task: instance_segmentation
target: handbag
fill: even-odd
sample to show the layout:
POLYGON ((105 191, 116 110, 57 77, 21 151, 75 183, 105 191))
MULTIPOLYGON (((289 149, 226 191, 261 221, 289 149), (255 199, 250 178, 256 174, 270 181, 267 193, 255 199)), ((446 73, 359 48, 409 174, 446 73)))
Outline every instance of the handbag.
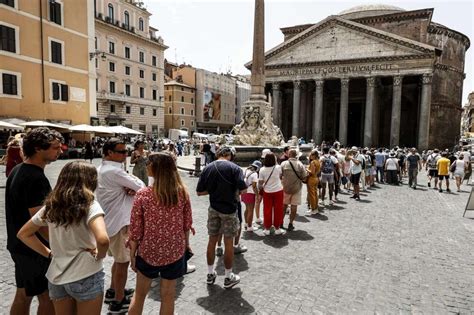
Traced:
POLYGON ((272 170, 269 176, 263 185, 259 190, 259 194, 262 195, 263 195, 264 191, 264 188, 268 182, 272 175, 275 168, 275 165, 272 169, 272 170))
POLYGON ((451 165, 449 169, 450 172, 453 173, 455 172, 456 168, 456 161, 454 161, 451 165))
POLYGON ((307 182, 307 177, 303 179, 299 176, 294 167, 292 163, 290 162, 292 161, 288 161, 288 162, 292 168, 295 174, 302 183, 306 184, 307 182))

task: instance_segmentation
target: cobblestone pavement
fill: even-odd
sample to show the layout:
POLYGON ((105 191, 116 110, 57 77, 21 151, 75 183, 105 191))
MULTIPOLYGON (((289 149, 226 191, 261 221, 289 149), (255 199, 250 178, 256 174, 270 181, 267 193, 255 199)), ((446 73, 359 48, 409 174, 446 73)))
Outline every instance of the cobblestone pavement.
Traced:
MULTIPOLYGON (((274 314, 310 313, 321 314, 444 314, 451 313, 474 314, 474 212, 468 213, 472 219, 462 217, 471 186, 464 186, 461 193, 440 193, 426 187, 425 173, 419 175, 420 188, 415 191, 406 186, 396 187, 383 185, 362 194, 360 203, 351 199, 344 193, 335 207, 327 207, 323 218, 299 216, 295 225, 296 230, 285 235, 263 237, 261 230, 253 234, 243 236, 243 242, 250 249, 244 254, 236 256, 235 270, 241 277, 241 283, 232 290, 223 290, 223 259, 218 260, 218 278, 215 286, 205 284, 206 267, 205 256, 208 197, 196 197, 194 192, 197 180, 186 173, 181 173, 192 194, 194 222, 197 234, 190 240, 195 254, 191 262, 197 265, 197 271, 178 281, 176 307, 176 314, 192 314, 213 313, 220 314, 243 313, 274 314)), ((0 244, 1 252, 0 267, 4 270, 0 278, 0 313, 6 315, 15 290, 12 263, 7 251, 4 212, 4 189, 0 188, 0 244)), ((160 305, 159 286, 155 283, 147 299, 144 314, 158 314, 160 305)), ((58 161, 47 167, 47 174, 53 184, 65 161, 58 161)), ((135 275, 130 270, 128 286, 134 287, 135 275)), ((110 271, 111 259, 106 259, 106 274, 110 271)), ((5 186, 3 170, 1 174, 0 187, 5 186)), ((300 215, 306 209, 300 207, 300 215)))

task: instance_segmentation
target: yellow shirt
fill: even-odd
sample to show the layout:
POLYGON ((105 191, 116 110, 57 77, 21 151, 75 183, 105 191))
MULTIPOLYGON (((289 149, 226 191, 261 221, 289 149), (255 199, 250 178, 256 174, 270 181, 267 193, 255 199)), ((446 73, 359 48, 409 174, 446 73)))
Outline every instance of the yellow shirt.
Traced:
POLYGON ((438 175, 442 175, 444 176, 449 175, 449 171, 450 161, 449 159, 442 157, 444 158, 441 158, 437 161, 438 175))

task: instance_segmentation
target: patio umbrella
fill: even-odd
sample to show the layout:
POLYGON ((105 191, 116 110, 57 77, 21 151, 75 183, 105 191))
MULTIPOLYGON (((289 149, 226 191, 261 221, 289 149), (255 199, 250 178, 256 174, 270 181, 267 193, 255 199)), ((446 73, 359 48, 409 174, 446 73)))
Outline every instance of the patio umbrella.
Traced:
POLYGON ((95 131, 94 127, 86 124, 81 124, 79 125, 72 126, 68 129, 71 131, 86 132, 95 132, 95 131))
POLYGON ((0 130, 3 131, 22 131, 24 128, 20 126, 15 125, 7 122, 1 121, 0 122, 0 130))
POLYGON ((124 126, 111 126, 113 127, 108 127, 109 130, 115 133, 120 134, 124 134, 139 135, 143 135, 143 133, 126 127, 124 126))
POLYGON ((26 122, 27 121, 17 118, 5 118, 7 119, 2 119, 2 121, 10 123, 10 124, 19 125, 26 122))
POLYGON ((37 121, 31 121, 19 124, 21 125, 21 126, 34 128, 37 127, 46 127, 60 129, 68 129, 63 127, 62 126, 47 122, 48 121, 35 120, 37 121))

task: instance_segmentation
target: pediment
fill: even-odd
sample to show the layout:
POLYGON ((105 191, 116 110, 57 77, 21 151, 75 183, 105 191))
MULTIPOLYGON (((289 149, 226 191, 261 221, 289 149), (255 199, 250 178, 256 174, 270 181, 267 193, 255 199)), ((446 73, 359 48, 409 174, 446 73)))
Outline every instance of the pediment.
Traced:
POLYGON ((357 23, 333 16, 311 27, 294 37, 272 49, 265 54, 265 67, 281 65, 317 63, 371 59, 397 58, 434 55, 435 47, 357 23))

